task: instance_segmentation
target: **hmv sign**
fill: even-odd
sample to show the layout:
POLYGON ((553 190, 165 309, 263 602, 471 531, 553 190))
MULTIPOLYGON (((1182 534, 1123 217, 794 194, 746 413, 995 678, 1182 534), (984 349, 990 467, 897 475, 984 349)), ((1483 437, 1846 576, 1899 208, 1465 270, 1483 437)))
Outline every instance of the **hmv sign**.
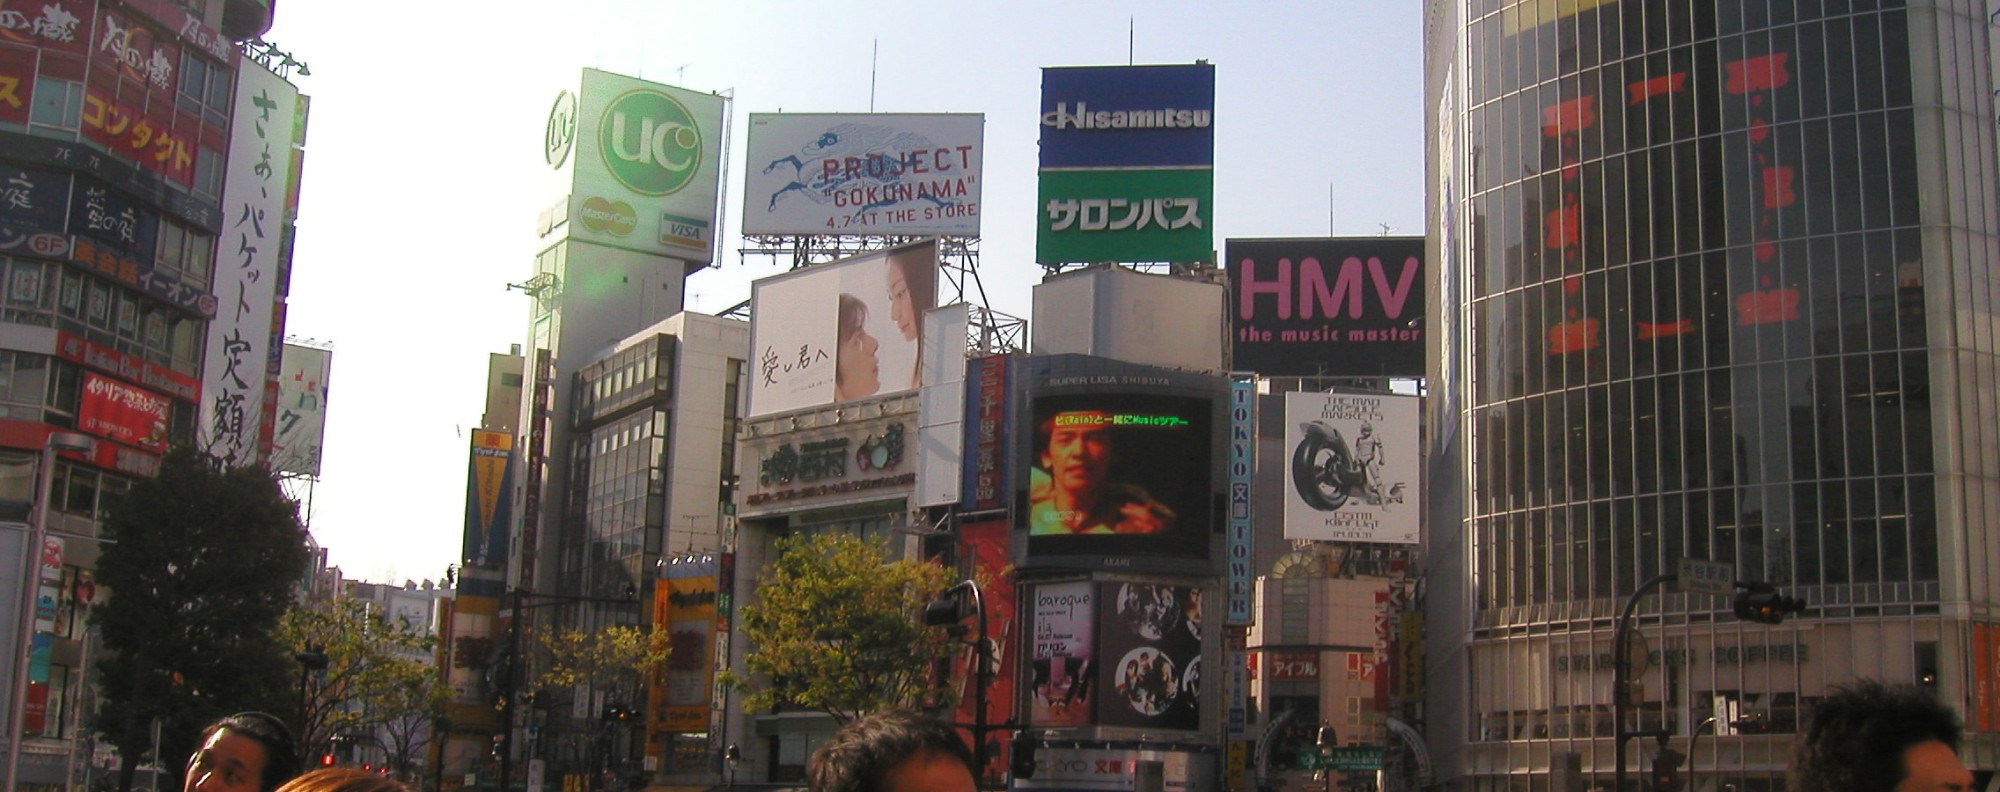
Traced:
POLYGON ((1424 239, 1420 237, 1348 237, 1344 238, 1230 239, 1225 249, 1233 355, 1231 369, 1270 376, 1415 377, 1423 375, 1424 239))

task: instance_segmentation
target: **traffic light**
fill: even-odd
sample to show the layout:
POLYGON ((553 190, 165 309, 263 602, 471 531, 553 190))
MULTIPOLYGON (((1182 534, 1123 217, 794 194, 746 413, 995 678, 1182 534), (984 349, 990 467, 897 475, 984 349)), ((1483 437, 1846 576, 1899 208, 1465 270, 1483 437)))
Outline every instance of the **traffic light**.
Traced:
POLYGON ((1744 589, 1737 593, 1733 603, 1735 615, 1742 620, 1771 625, 1781 624, 1787 615, 1802 612, 1806 605, 1802 599, 1785 596, 1770 583, 1756 582, 1742 585, 1744 589))
POLYGON ((322 753, 319 764, 323 767, 332 767, 335 763, 335 756, 331 753, 322 753))
POLYGON ((1679 769, 1686 757, 1671 748, 1662 748, 1654 758, 1651 776, 1651 792, 1677 792, 1681 784, 1679 769))

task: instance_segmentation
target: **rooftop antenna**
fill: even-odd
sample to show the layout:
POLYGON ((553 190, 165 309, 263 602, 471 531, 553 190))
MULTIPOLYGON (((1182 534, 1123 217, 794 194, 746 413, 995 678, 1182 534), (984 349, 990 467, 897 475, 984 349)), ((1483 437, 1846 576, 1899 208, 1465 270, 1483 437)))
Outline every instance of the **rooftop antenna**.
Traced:
POLYGON ((1135 33, 1135 16, 1128 16, 1128 66, 1134 65, 1135 33))
POLYGON ((680 87, 684 82, 685 70, 693 64, 691 62, 682 64, 676 68, 676 78, 675 85, 680 87))
POLYGON ((877 68, 879 63, 879 36, 873 40, 871 51, 871 72, 869 109, 872 114, 875 110, 875 103, 877 68))
POLYGON ((1330 237, 1336 235, 1335 226, 1335 185, 1331 181, 1328 186, 1328 233, 1330 237))

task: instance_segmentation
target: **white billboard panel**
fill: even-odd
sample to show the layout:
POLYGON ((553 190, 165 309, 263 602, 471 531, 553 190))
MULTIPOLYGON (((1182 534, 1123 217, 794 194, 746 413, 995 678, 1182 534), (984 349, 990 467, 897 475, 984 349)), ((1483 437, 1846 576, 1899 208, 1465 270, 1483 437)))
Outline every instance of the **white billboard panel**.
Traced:
POLYGON ((966 344, 970 323, 970 307, 963 302, 935 309, 925 315, 923 330, 923 389, 920 396, 917 481, 912 503, 919 506, 940 506, 960 502, 963 476, 965 400, 966 344))
POLYGON ((751 298, 753 365, 749 413, 751 417, 916 389, 922 381, 922 316, 937 303, 938 244, 932 239, 756 281, 751 298))
POLYGON ((560 93, 551 108, 544 143, 544 159, 560 176, 569 175, 567 214, 550 225, 566 224, 568 238, 707 264, 713 257, 726 99, 718 96, 585 68, 579 94, 560 93))
POLYGON ((277 472, 319 477, 324 434, 331 350, 288 344, 284 344, 280 367, 271 466, 277 472))
POLYGON ((980 230, 980 188, 984 120, 982 114, 755 114, 749 116, 743 233, 752 234, 978 235, 980 230))
POLYGON ((1388 394, 1339 394, 1296 392, 1286 394, 1286 438, 1285 537, 1291 539, 1402 543, 1417 543, 1421 497, 1419 474, 1419 397, 1388 394))
POLYGON ((240 465, 258 462, 268 364, 272 354, 275 292, 284 242, 287 188, 291 182, 292 148, 298 119, 299 93, 293 86, 253 60, 245 59, 239 71, 222 203, 225 219, 214 269, 214 291, 221 305, 208 329, 198 438, 200 446, 226 463, 240 465))

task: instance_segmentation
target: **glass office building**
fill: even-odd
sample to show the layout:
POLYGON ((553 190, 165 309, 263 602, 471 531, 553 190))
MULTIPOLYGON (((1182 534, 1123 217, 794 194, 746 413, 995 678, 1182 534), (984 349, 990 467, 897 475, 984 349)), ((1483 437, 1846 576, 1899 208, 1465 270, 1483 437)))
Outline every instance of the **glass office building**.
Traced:
MULTIPOLYGON (((1987 3, 1872 0, 1434 0, 1430 5, 1426 86, 1431 114, 1432 374, 1429 715, 1426 732, 1442 779, 1480 790, 1612 786, 1612 627, 1621 606, 1649 579, 1689 557, 1733 564, 1737 581, 1771 581, 1810 606, 1780 627, 1737 621, 1727 597, 1662 587, 1637 602, 1641 693, 1625 729, 1661 730, 1682 754, 1701 735, 1690 778, 1697 787, 1777 790, 1802 713, 1831 686, 1863 677, 1929 686, 1965 715, 1970 735, 1964 757, 1986 785, 2000 762, 2000 332, 1995 313, 2000 257, 2000 189, 1996 189, 1994 40, 2000 28, 1987 3)), ((1655 739, 1632 742, 1628 784, 1643 784, 1655 739)))

